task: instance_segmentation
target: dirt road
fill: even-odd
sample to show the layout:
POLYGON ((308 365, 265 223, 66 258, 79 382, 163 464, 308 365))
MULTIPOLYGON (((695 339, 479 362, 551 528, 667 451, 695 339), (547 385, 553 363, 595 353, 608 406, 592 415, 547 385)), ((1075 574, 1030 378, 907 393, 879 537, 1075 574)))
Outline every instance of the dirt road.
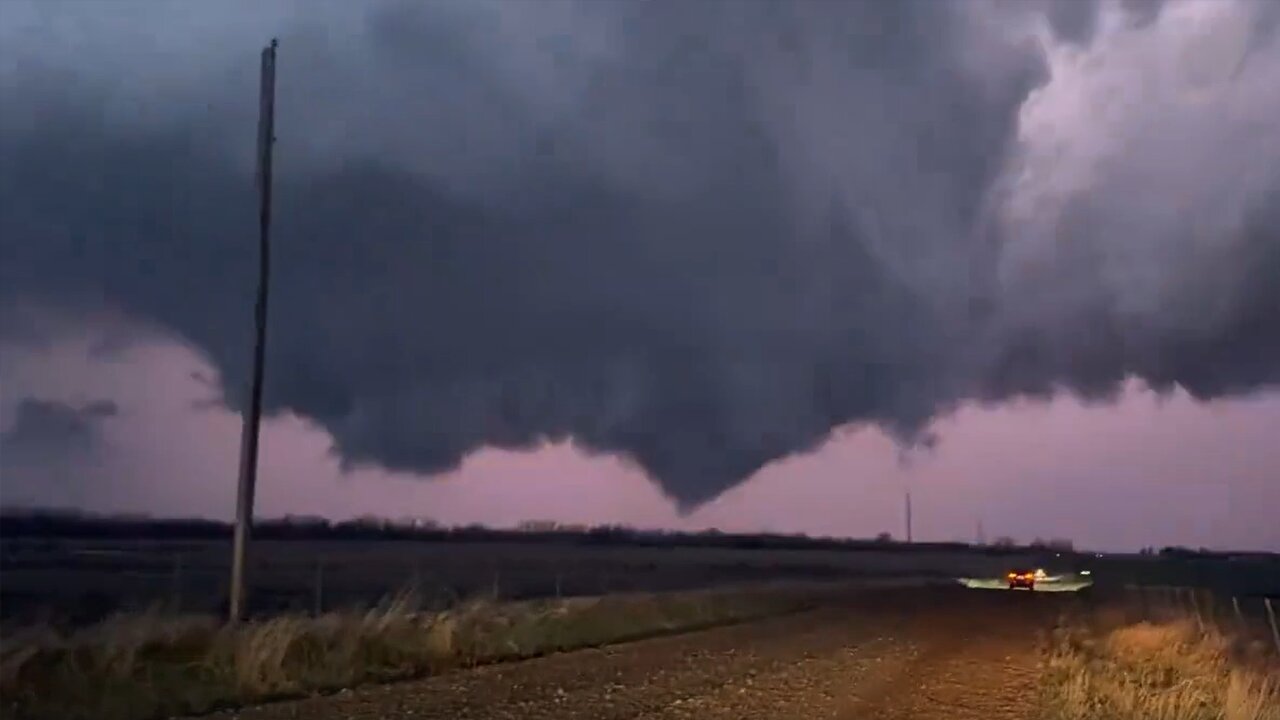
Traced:
POLYGON ((908 593, 892 593, 782 618, 448 674, 419 681, 358 689, 333 696, 270 705, 222 715, 243 720, 393 720, 567 719, 634 720, 698 719, 715 720, 1004 719, 1034 717, 1034 692, 1039 670, 1038 641, 1067 599, 1027 593, 919 590, 908 593))

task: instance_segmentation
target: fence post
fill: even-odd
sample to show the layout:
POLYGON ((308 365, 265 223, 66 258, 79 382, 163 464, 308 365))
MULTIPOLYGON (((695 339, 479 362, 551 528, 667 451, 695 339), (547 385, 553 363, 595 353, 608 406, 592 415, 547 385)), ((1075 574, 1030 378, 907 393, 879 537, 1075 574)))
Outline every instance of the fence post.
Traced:
POLYGON ((1280 627, 1277 626, 1277 619, 1272 605, 1271 598, 1267 597, 1264 602, 1276 650, 1280 654, 1280 627))
POLYGON ((1246 628, 1246 624, 1240 605, 1239 600, 1237 596, 1232 596, 1232 604, 1235 618, 1238 626, 1242 631, 1246 628))
POLYGON ((323 593, 324 571, 324 560, 322 556, 316 560, 315 573, 313 588, 313 615, 319 617, 323 612, 323 593))
POLYGON ((1204 597, 1205 611, 1204 613, 1206 625, 1215 632, 1219 632, 1216 597, 1211 589, 1197 589, 1197 594, 1203 593, 1204 597))
POLYGON ((1197 599, 1197 591, 1193 588, 1187 588, 1188 592, 1197 622, 1198 629, 1203 634, 1205 630, 1204 620, 1202 616, 1199 603, 1197 599))
POLYGON ((173 612, 180 612, 182 604, 182 577, 183 561, 182 552, 174 553, 171 582, 171 603, 173 612))
POLYGON ((559 600, 562 596, 562 573, 557 572, 555 576, 555 598, 559 600))

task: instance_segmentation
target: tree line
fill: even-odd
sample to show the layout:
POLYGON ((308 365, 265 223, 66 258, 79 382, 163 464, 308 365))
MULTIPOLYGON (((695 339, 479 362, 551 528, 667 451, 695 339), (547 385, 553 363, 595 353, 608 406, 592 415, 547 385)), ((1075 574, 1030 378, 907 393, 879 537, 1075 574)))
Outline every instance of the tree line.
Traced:
MULTIPOLYGON (((255 521, 253 532, 255 538, 278 540, 416 541, 439 542, 538 542, 589 545, 681 546, 756 549, 866 549, 921 552, 934 551, 984 551, 996 554, 1026 550, 1015 545, 974 546, 964 542, 899 542, 885 532, 872 539, 814 537, 802 534, 734 533, 711 529, 696 532, 640 529, 617 525, 552 527, 532 530, 530 524, 520 529, 493 528, 475 524, 449 528, 430 522, 407 523, 369 517, 334 522, 325 518, 289 516, 255 521)), ((101 516, 69 511, 26 511, 0 512, 0 538, 160 540, 209 540, 230 539, 232 527, 229 522, 197 518, 156 518, 141 516, 101 516)))

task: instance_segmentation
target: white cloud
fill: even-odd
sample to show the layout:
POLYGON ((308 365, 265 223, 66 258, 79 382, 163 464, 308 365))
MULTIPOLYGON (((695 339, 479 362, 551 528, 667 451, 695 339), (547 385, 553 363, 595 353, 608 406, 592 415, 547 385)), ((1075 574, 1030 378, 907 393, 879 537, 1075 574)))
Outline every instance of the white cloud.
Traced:
POLYGON ((1051 80, 1027 99, 1019 119, 1023 154, 1010 172, 1011 193, 1001 210, 1007 231, 1001 270, 1006 287, 1038 313, 1075 311, 1075 304, 1097 298, 1097 290, 1059 272, 1063 257, 1087 245, 1096 260, 1093 278, 1113 298, 1115 314, 1135 324, 1158 323, 1192 332, 1209 332, 1231 309, 1233 282, 1249 258, 1236 244, 1243 242, 1242 224, 1280 185, 1280 46, 1273 37, 1261 40, 1252 33, 1263 4, 1220 0, 1189 0, 1168 5, 1157 21, 1137 28, 1123 22, 1118 7, 1111 6, 1094 41, 1085 47, 1055 42, 1046 28, 1039 35, 1049 61, 1051 80))

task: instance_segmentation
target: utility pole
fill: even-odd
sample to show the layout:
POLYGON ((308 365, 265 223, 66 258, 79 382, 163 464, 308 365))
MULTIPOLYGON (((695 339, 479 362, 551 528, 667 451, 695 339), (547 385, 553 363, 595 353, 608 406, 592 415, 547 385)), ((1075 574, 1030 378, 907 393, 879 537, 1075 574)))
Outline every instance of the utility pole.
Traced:
POLYGON ((911 495, 908 490, 905 495, 905 511, 906 539, 907 543, 911 543, 913 539, 912 530, 912 514, 911 495))
POLYGON ((229 621, 236 622, 243 618, 246 600, 247 553, 250 541, 256 480, 264 371, 270 250, 269 238, 271 213, 272 175, 272 150, 274 143, 274 114, 276 38, 261 53, 260 108, 257 144, 257 184, 260 195, 259 218, 259 274, 255 310, 255 340, 249 401, 244 412, 234 533, 229 608, 229 621))
POLYGON ((984 528, 981 518, 978 518, 976 526, 976 541, 978 545, 984 545, 986 544, 984 528))

